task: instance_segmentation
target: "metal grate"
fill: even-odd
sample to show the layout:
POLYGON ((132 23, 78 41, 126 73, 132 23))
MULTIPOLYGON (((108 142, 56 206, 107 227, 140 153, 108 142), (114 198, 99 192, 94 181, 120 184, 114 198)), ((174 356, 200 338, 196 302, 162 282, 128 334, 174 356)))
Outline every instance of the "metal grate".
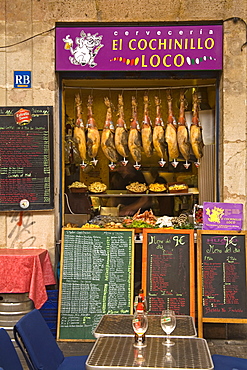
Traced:
MULTIPOLYGON (((103 336, 134 336, 132 325, 132 319, 133 315, 104 315, 95 330, 94 334, 96 338, 103 336)), ((176 327, 171 336, 186 337, 193 337, 197 336, 193 318, 190 316, 181 315, 176 317, 176 327)), ((148 315, 148 329, 146 333, 146 337, 153 336, 164 337, 165 334, 161 327, 159 315, 148 315)))
POLYGON ((186 369, 209 370, 213 370, 213 365, 206 341, 200 338, 171 338, 175 343, 167 353, 167 346, 161 345, 164 339, 160 337, 152 337, 146 338, 146 342, 147 346, 142 350, 136 349, 133 345, 133 337, 118 337, 102 337, 97 340, 90 354, 86 363, 87 370, 95 370, 106 369, 110 370, 115 369, 131 370, 137 367, 140 369, 178 369, 182 370, 186 369))

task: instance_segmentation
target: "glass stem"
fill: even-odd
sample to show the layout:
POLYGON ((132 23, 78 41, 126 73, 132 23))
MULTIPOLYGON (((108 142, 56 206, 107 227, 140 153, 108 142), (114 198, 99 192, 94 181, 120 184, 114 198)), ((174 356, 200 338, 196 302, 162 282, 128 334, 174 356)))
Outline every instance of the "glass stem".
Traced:
POLYGON ((142 336, 140 335, 138 335, 138 345, 142 345, 142 336))

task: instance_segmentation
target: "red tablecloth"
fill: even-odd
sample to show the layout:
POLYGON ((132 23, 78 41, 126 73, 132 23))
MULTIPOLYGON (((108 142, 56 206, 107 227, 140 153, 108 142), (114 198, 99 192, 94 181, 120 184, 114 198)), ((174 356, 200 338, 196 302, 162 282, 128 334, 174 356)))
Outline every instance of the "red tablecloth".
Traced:
POLYGON ((49 254, 47 250, 43 249, 0 249, 0 293, 24 293, 29 292, 29 298, 34 302, 35 308, 39 309, 47 300, 46 285, 52 285, 56 283, 49 254))

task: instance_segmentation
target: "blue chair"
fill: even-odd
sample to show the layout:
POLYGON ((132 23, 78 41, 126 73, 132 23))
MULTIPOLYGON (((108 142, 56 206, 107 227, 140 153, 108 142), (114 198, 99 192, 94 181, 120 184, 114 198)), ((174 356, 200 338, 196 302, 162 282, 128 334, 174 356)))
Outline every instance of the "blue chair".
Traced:
POLYGON ((23 370, 23 368, 13 344, 7 332, 4 328, 0 328, 0 369, 9 370, 23 370))
POLYGON ((212 358, 214 366, 214 370, 246 370, 247 368, 247 359, 239 358, 230 356, 220 355, 212 355, 212 358))
POLYGON ((15 339, 23 354, 30 370, 85 370, 85 363, 88 356, 76 356, 64 357, 63 353, 60 349, 46 322, 38 309, 34 309, 21 318, 14 326, 14 333, 15 339))

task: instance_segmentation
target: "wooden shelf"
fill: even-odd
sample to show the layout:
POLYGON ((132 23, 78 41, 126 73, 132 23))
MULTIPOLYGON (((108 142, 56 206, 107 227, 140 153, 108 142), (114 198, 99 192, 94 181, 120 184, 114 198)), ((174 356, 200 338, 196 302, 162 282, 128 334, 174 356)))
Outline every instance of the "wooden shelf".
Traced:
POLYGON ((91 197, 99 197, 104 198, 109 197, 107 198, 122 197, 139 197, 143 196, 152 197, 165 197, 184 196, 191 196, 200 194, 198 192, 178 193, 156 193, 158 194, 152 193, 141 193, 143 194, 137 193, 138 194, 131 193, 127 193, 123 191, 118 192, 120 193, 114 193, 108 192, 102 193, 98 193, 92 194, 94 193, 88 193, 87 195, 91 197))

